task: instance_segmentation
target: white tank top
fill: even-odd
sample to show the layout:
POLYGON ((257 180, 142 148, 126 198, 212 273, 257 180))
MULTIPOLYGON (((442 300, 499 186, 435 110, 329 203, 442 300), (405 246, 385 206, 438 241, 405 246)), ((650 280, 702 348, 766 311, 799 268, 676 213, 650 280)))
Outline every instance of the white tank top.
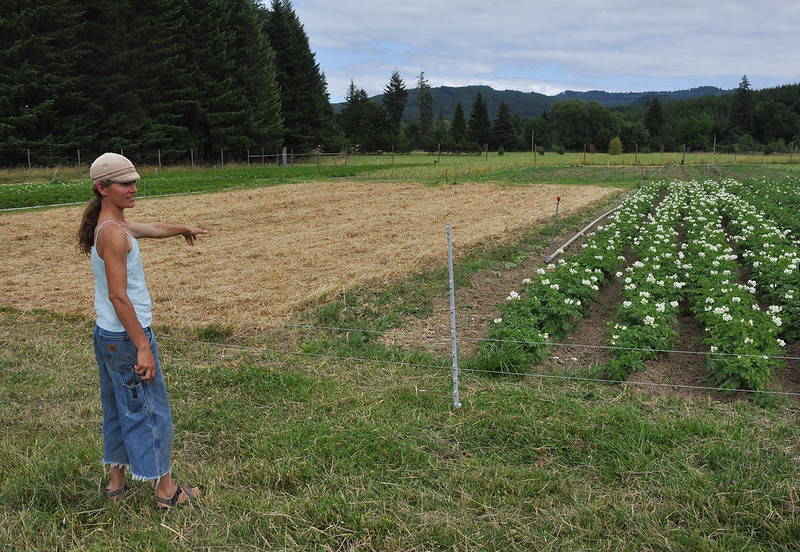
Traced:
MULTIPOLYGON (((143 329, 149 327, 152 322, 152 305, 148 289, 145 280, 138 243, 127 231, 126 236, 131 240, 132 246, 126 257, 127 273, 127 294, 134 308, 138 320, 143 329)), ((125 329, 119 319, 110 300, 104 260, 99 256, 96 250, 96 242, 100 229, 107 223, 120 225, 113 221, 107 219, 95 229, 95 243, 91 250, 91 261, 92 269, 95 279, 95 290, 94 303, 97 317, 96 325, 105 330, 122 333, 125 329)))

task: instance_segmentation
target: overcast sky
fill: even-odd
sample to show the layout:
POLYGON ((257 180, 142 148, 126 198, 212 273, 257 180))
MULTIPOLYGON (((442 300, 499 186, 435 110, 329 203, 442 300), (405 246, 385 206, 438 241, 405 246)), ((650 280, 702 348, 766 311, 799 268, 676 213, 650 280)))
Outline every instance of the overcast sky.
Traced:
POLYGON ((393 70, 399 70, 409 89, 414 87, 419 71, 424 71, 432 87, 485 84, 497 89, 533 91, 550 95, 566 90, 642 91, 647 90, 674 90, 706 85, 735 88, 745 73, 755 89, 800 82, 800 3, 796 0, 714 0, 666 0, 658 2, 619 0, 507 0, 500 2, 464 0, 366 0, 294 0, 293 6, 305 28, 318 61, 327 78, 331 101, 342 101, 351 79, 371 95, 381 93, 393 70))

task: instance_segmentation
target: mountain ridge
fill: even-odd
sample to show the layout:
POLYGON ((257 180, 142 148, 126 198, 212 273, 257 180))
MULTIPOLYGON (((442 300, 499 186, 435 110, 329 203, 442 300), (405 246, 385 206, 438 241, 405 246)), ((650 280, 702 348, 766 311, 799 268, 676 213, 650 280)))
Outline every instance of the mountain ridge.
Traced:
MULTIPOLYGON (((439 112, 447 119, 451 119, 457 102, 461 102, 466 117, 468 117, 477 92, 481 92, 489 111, 490 117, 494 117, 502 100, 511 106, 511 112, 523 118, 539 115, 555 102, 576 99, 586 101, 596 101, 607 108, 622 108, 641 104, 656 96, 663 102, 729 94, 736 89, 723 89, 713 86, 703 86, 673 91, 609 92, 600 90, 580 91, 567 90, 551 96, 535 92, 526 92, 508 89, 496 90, 487 85, 469 85, 458 87, 443 86, 431 88, 434 116, 438 116, 439 112)), ((408 101, 404 114, 404 119, 409 121, 418 118, 419 109, 416 100, 416 88, 408 89, 408 101)), ((374 102, 381 102, 384 95, 380 94, 368 98, 374 102)), ((332 104, 336 113, 343 107, 344 102, 332 104)))

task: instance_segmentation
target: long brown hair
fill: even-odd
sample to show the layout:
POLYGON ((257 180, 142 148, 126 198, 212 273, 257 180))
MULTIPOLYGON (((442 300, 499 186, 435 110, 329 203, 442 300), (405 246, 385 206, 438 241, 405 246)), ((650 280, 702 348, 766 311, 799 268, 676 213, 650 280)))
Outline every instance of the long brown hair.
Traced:
POLYGON ((83 253, 88 255, 91 251, 91 249, 94 244, 94 235, 101 209, 102 197, 97 188, 98 185, 108 186, 108 183, 101 181, 93 187, 94 196, 86 206, 78 232, 78 249, 83 253))

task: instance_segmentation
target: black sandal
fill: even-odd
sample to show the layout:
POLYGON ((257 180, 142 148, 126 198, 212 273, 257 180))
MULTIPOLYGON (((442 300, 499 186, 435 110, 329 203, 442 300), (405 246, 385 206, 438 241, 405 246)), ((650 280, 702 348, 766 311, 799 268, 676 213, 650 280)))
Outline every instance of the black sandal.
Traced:
POLYGON ((107 499, 113 502, 124 498, 124 494, 129 490, 127 483, 121 488, 117 489, 113 491, 108 488, 109 487, 104 488, 104 494, 107 499))
POLYGON ((198 486, 199 492, 195 492, 193 488, 178 486, 174 494, 171 498, 162 498, 158 496, 155 497, 156 502, 155 507, 158 510, 168 510, 174 507, 193 502, 205 494, 205 488, 202 486, 198 486), (179 502, 180 493, 185 493, 187 497, 184 501, 179 502))

